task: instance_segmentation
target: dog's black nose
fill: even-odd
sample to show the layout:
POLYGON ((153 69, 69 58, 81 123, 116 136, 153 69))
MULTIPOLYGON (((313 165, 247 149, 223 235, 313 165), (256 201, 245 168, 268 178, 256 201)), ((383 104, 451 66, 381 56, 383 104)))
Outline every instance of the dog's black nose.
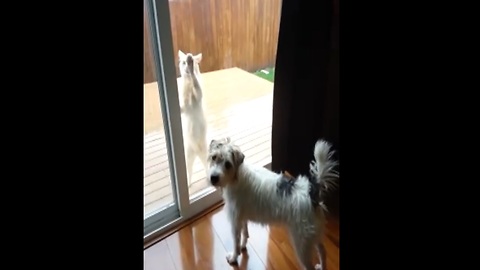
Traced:
POLYGON ((219 176, 217 175, 211 175, 210 178, 211 184, 214 185, 219 182, 219 176))

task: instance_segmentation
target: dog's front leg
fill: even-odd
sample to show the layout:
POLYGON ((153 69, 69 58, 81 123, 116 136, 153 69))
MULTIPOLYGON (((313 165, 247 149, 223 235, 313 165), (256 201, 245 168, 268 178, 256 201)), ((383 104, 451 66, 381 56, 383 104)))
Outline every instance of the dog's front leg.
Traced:
POLYGON ((235 221, 232 222, 232 231, 234 246, 234 251, 228 254, 227 255, 227 260, 229 264, 237 264, 237 259, 239 255, 241 250, 240 243, 240 239, 242 227, 243 227, 241 222, 235 220, 235 221))
POLYGON ((248 226, 248 221, 244 221, 246 222, 243 222, 242 233, 243 239, 242 237, 241 248, 242 251, 246 250, 247 246, 247 242, 249 237, 248 226))

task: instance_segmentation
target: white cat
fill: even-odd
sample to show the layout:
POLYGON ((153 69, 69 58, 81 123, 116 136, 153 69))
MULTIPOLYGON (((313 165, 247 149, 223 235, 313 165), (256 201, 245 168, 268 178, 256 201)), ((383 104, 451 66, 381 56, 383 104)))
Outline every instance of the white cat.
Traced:
POLYGON ((178 52, 179 64, 179 68, 181 76, 178 87, 179 89, 179 95, 180 107, 182 115, 182 123, 188 182, 189 187, 192 183, 194 161, 198 157, 202 163, 205 169, 207 175, 207 142, 206 138, 207 128, 207 124, 205 114, 203 108, 203 97, 199 64, 202 59, 202 54, 193 55, 190 53, 185 54, 180 49, 178 52))

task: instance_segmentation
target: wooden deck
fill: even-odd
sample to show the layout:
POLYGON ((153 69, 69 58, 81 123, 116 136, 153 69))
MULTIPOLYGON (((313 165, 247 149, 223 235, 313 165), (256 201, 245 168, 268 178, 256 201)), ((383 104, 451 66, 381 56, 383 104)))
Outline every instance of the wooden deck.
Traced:
MULTIPOLYGON (((228 136, 245 152, 247 162, 265 165, 271 162, 271 133, 273 90, 273 83, 238 68, 231 68, 203 74, 205 108, 208 124, 207 140, 216 139, 228 136)), ((157 84, 155 83, 145 84, 144 90, 145 100, 145 109, 144 180, 144 215, 147 215, 173 201, 168 158, 166 150, 165 137, 161 114, 157 84)), ((191 197, 208 186, 201 162, 197 159, 194 165, 194 174, 189 192, 191 197)))

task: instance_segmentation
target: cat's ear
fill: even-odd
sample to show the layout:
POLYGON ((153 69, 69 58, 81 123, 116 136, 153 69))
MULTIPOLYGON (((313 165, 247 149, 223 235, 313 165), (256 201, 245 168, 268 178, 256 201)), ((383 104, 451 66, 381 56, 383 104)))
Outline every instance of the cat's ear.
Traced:
POLYGON ((185 56, 185 52, 184 54, 181 50, 178 50, 178 58, 180 59, 185 58, 186 54, 185 56))
POLYGON ((196 61, 194 62, 200 63, 202 59, 202 53, 200 53, 194 56, 193 55, 193 59, 196 61))

